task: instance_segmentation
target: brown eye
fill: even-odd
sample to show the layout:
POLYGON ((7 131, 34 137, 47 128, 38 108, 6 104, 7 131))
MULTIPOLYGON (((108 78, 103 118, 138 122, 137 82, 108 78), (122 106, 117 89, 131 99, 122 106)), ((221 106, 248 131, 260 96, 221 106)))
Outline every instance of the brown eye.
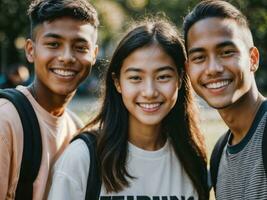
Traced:
POLYGON ((141 80, 141 77, 139 76, 129 76, 129 78, 128 79, 133 81, 137 81, 141 80))
POLYGON ((46 45, 46 46, 50 48, 57 48, 61 45, 57 42, 48 42, 44 44, 46 45))
POLYGON ((226 51, 222 51, 221 54, 222 57, 229 57, 235 54, 235 51, 233 50, 224 50, 226 51))
POLYGON ((166 81, 172 78, 172 76, 168 74, 164 74, 164 75, 157 76, 159 77, 157 79, 161 81, 166 81))
POLYGON ((86 46, 76 46, 75 49, 79 52, 83 53, 87 53, 89 50, 90 49, 86 46))
POLYGON ((195 63, 200 63, 204 61, 205 60, 205 56, 201 55, 197 56, 192 56, 191 61, 195 63))

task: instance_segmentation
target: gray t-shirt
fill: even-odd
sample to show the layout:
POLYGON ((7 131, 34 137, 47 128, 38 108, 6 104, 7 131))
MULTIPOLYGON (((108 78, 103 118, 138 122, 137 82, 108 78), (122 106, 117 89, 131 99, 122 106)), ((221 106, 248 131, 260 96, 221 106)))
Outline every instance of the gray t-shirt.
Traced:
POLYGON ((263 134, 267 116, 267 102, 264 102, 261 106, 247 135, 245 137, 241 142, 235 145, 229 145, 229 141, 232 135, 229 135, 228 142, 223 151, 218 172, 217 184, 216 189, 216 199, 219 200, 261 200, 267 200, 267 180, 266 175, 264 170, 262 152, 262 142, 263 134))

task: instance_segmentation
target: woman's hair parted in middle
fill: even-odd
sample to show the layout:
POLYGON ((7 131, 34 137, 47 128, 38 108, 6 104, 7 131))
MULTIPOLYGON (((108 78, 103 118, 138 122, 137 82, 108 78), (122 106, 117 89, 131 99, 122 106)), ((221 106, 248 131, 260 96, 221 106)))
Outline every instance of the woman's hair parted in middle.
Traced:
POLYGON ((178 99, 174 107, 162 122, 162 132, 169 137, 176 153, 186 171, 197 189, 200 199, 204 199, 207 194, 205 169, 206 167, 206 161, 205 146, 203 141, 203 137, 199 129, 197 117, 191 93, 192 89, 184 69, 185 65, 186 55, 183 41, 176 27, 165 19, 154 19, 152 20, 144 20, 131 28, 119 43, 112 57, 106 76, 103 104, 99 113, 91 122, 86 125, 85 129, 90 128, 97 124, 99 125, 99 130, 97 150, 100 164, 102 180, 108 192, 118 192, 129 185, 127 178, 133 178, 127 171, 126 167, 128 138, 128 112, 123 103, 121 95, 115 88, 113 77, 120 78, 120 71, 124 60, 132 53, 142 47, 148 46, 152 44, 157 44, 172 58, 176 65, 181 80, 178 99))

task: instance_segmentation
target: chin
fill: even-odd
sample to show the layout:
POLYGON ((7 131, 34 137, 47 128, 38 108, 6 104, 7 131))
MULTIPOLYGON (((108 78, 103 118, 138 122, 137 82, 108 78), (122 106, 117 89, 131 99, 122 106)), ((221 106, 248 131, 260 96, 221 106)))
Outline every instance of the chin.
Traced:
POLYGON ((142 124, 146 126, 158 126, 161 122, 161 120, 143 120, 142 124))
POLYGON ((76 89, 71 89, 69 88, 65 89, 67 88, 63 89, 59 89, 54 91, 54 93, 55 93, 62 96, 67 96, 72 94, 75 93, 76 89))
POLYGON ((221 102, 216 103, 212 102, 207 102, 209 106, 213 108, 218 110, 227 108, 231 106, 233 104, 230 102, 226 103, 225 101, 225 103, 221 102))

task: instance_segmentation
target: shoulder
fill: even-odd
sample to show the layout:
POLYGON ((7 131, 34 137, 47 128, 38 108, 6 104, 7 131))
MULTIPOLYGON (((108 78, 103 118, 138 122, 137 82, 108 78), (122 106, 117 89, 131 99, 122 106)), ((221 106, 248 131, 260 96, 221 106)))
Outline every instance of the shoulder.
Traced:
POLYGON ((8 112, 6 113, 7 115, 9 111, 12 111, 13 114, 14 112, 17 113, 15 106, 8 100, 4 98, 0 98, 0 112, 8 112))
POLYGON ((77 165, 76 161, 77 162, 82 165, 85 164, 89 167, 89 163, 90 157, 88 148, 86 144, 83 140, 79 139, 78 139, 69 144, 69 145, 63 153, 59 159, 56 163, 55 168, 58 170, 64 169, 64 166, 66 166, 70 164, 75 164, 76 167, 77 165))
POLYGON ((84 199, 87 183, 88 174, 89 172, 90 158, 88 149, 85 143, 81 139, 77 139, 71 143, 56 162, 52 171, 53 177, 48 199, 84 199))
MULTIPOLYGON (((19 153, 23 151, 23 129, 22 124, 21 124, 19 115, 15 107, 11 102, 6 99, 0 98, 0 128, 1 126, 0 133, 0 148, 1 156, 0 154, 1 159, 5 157, 5 159, 13 157, 13 158, 19 162, 20 159, 22 154, 19 153)), ((5 162, 7 161, 6 159, 5 162)))
POLYGON ((0 125, 1 129, 0 133, 0 137, 7 136, 9 132, 10 133, 14 133, 21 132, 22 128, 22 126, 20 122, 20 118, 18 113, 15 107, 11 102, 6 99, 0 98, 0 125))
POLYGON ((262 109, 262 113, 264 113, 260 116, 262 116, 261 119, 261 121, 262 119, 265 123, 267 119, 267 113, 266 115, 267 111, 267 100, 263 101, 263 102, 260 108, 260 111, 258 111, 259 113, 262 109))
MULTIPOLYGON (((5 98, 1 98, 3 97, 1 95, 0 102, 0 113, 5 112, 4 118, 9 117, 13 118, 15 116, 13 115, 19 116, 18 112, 15 105, 9 100, 5 98)), ((30 104, 32 104, 29 100, 27 95, 25 93, 27 92, 22 92, 22 90, 21 89, 17 89, 11 90, 10 88, 10 90, 7 94, 14 98, 12 98, 14 102, 16 102, 17 105, 21 105, 19 106, 22 107, 25 105, 23 100, 26 99, 27 101, 28 103, 28 100, 30 104), (22 96, 26 98, 18 98, 22 96), (9 95, 11 94, 13 94, 14 95, 9 95), (11 93, 9 92, 12 91, 11 93), (18 92, 15 92, 16 91, 18 92)), ((23 91, 27 89, 25 87, 23 91)))
POLYGON ((76 184, 81 184, 81 182, 84 182, 84 177, 87 180, 89 169, 90 161, 90 157, 88 148, 84 141, 80 139, 76 139, 78 140, 73 141, 66 149, 60 157, 55 164, 53 171, 54 175, 53 179, 57 177, 57 178, 62 177, 60 178, 68 179, 76 184))

